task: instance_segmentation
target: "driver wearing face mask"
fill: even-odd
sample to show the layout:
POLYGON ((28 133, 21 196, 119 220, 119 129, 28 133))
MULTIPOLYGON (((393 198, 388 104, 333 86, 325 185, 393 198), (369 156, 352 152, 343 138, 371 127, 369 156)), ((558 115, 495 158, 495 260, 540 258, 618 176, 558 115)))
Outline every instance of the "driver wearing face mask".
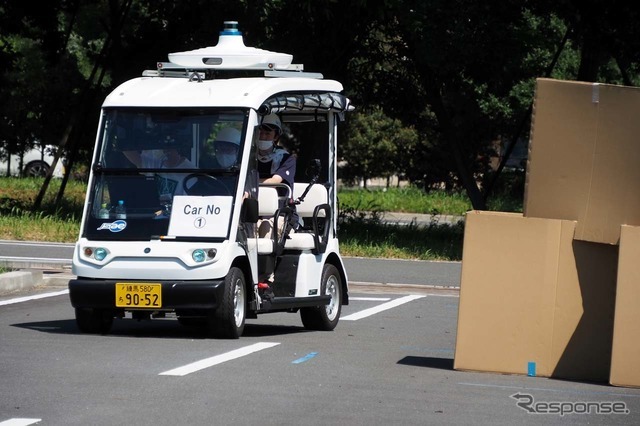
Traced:
POLYGON ((225 168, 229 168, 236 164, 240 144, 241 134, 239 130, 231 127, 226 127, 219 131, 214 142, 215 156, 220 167, 225 168))
MULTIPOLYGON (((259 127, 259 139, 257 143, 257 151, 259 179, 261 183, 270 184, 278 184, 283 183, 289 186, 292 195, 296 170, 296 157, 277 144, 282 132, 282 125, 279 118, 275 113, 264 116, 259 127)), ((266 220, 259 223, 259 234, 261 238, 269 234, 273 225, 272 220, 268 221, 266 220)), ((294 206, 292 205, 293 210, 291 219, 292 223, 296 223, 298 219, 294 206)), ((278 228, 282 233, 284 225, 283 221, 279 219, 278 228)))
POLYGON ((277 143, 282 133, 282 126, 279 117, 275 114, 269 114, 264 117, 259 128, 259 139, 257 145, 258 169, 260 182, 270 184, 286 183, 290 188, 292 192, 296 169, 296 157, 289 153, 277 143))

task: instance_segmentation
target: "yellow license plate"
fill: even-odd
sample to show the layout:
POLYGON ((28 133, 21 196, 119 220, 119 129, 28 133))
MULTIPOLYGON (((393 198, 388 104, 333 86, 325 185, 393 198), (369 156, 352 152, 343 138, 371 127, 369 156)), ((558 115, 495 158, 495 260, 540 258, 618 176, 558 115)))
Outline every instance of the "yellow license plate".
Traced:
POLYGON ((116 307, 149 308, 158 308, 162 307, 162 299, 161 284, 157 283, 129 283, 122 282, 116 283, 115 300, 116 307))

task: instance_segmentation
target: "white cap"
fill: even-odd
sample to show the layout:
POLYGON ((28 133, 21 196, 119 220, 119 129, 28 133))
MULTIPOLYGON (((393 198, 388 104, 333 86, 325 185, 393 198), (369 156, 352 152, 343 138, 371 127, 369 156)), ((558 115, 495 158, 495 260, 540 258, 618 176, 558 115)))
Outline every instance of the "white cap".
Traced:
POLYGON ((272 113, 263 117, 262 122, 261 124, 265 124, 277 127, 278 128, 278 132, 281 133, 282 131, 282 127, 280 118, 275 114, 272 113))
POLYGON ((240 145, 241 132, 235 128, 231 127, 225 127, 218 132, 215 140, 225 142, 232 143, 236 145, 240 145))

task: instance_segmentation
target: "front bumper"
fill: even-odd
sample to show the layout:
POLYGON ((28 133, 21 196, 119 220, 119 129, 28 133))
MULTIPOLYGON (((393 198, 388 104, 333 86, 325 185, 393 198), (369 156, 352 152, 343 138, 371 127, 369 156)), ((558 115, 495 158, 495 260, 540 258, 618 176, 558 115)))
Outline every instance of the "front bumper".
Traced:
MULTIPOLYGON (((180 281, 175 280, 167 281, 150 280, 161 284, 162 292, 162 306, 159 310, 210 309, 216 309, 222 299, 224 290, 224 279, 218 280, 180 281)), ((72 306, 76 308, 121 309, 115 307, 115 290, 117 282, 136 283, 134 282, 147 283, 151 281, 127 280, 113 280, 78 278, 69 281, 69 293, 72 306)))

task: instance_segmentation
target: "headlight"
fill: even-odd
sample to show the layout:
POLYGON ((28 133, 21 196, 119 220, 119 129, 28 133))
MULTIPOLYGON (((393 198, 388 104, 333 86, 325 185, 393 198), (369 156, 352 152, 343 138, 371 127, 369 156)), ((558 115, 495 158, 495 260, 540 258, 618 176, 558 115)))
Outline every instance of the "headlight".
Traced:
POLYGON ((205 261, 206 257, 206 254, 204 250, 200 249, 197 249, 192 252, 192 257, 195 262, 198 263, 205 261))
POLYGON ((217 250, 213 248, 206 248, 204 249, 197 249, 193 250, 192 254, 192 258, 196 263, 200 263, 206 261, 211 260, 216 256, 217 252, 217 250))
POLYGON ((107 256, 108 252, 106 249, 102 248, 96 248, 94 254, 94 258, 99 261, 102 261, 107 256))

